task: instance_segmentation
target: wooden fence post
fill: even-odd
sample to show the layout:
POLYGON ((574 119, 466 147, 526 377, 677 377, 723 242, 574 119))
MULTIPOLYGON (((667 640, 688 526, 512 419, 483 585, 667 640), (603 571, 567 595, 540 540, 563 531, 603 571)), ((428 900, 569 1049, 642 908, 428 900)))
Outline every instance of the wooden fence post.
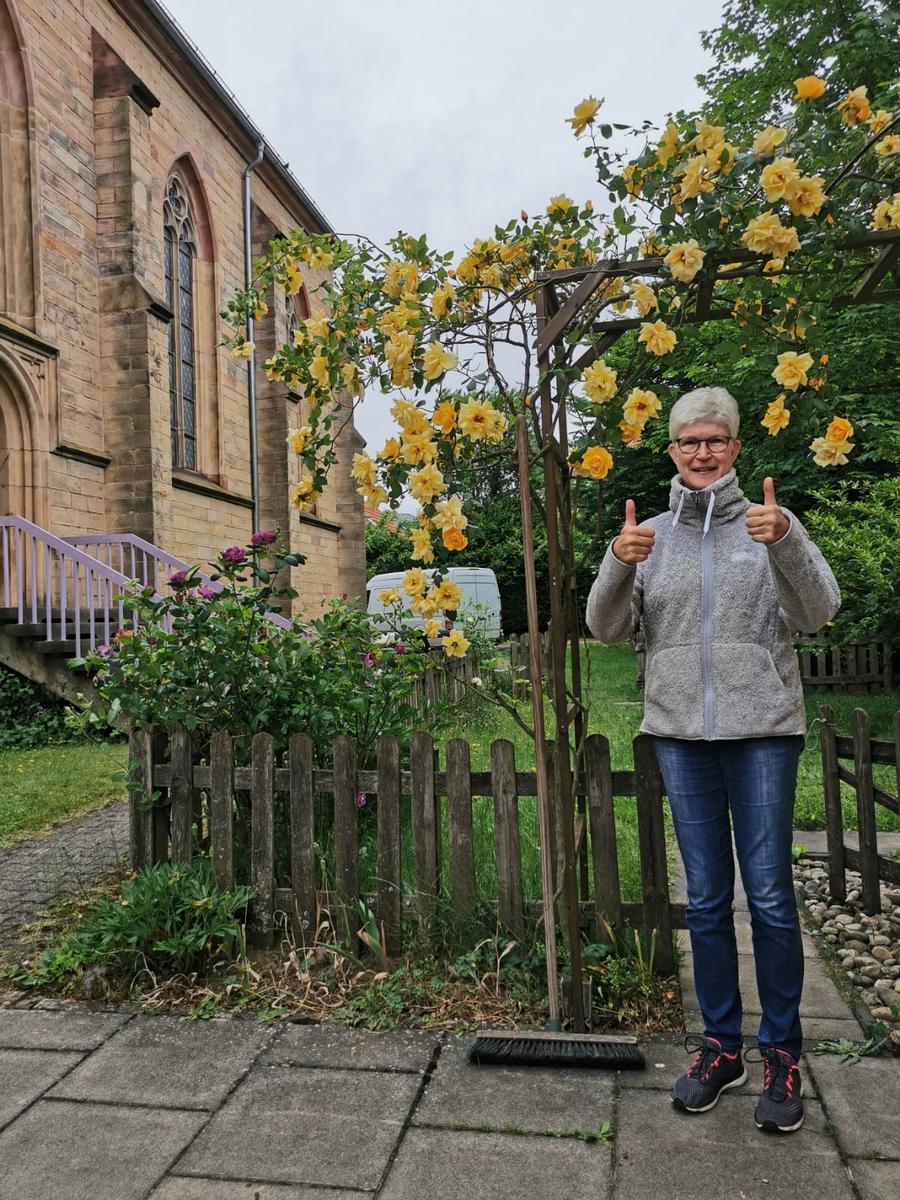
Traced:
MULTIPOLYGON (((155 803, 150 813, 153 865, 169 861, 169 836, 171 805, 155 803)), ((160 730, 151 732, 151 755, 153 764, 162 762, 169 738, 165 732, 160 730)))
POLYGON ((621 931, 621 900, 615 817, 609 744, 605 736, 594 734, 586 737, 584 757, 595 896, 595 936, 599 942, 607 936, 603 927, 604 919, 616 933, 621 931))
POLYGON ((255 893, 251 909, 249 938, 252 945, 259 948, 269 948, 273 944, 274 908, 274 773, 273 740, 269 733, 259 732, 252 738, 251 779, 251 884, 255 893))
POLYGON ((450 882, 452 906, 456 915, 462 918, 470 916, 475 906, 475 881, 473 839, 470 745, 463 739, 456 738, 448 741, 446 749, 447 802, 450 882))
POLYGON ((491 774, 494 803, 494 824, 499 917, 501 921, 517 938, 522 936, 524 929, 524 911, 517 786, 516 781, 515 748, 511 741, 498 739, 491 743, 491 774))
POLYGON ((842 904, 846 898, 846 866, 844 848, 844 835, 838 758, 833 709, 828 705, 822 705, 819 710, 820 716, 819 736, 822 760, 824 801, 825 806, 829 888, 832 899, 842 904))
POLYGON ((230 733, 218 731, 212 735, 210 745, 210 834, 213 868, 217 883, 222 890, 231 891, 234 887, 233 822, 233 787, 232 782, 233 748, 230 733))
POLYGON ((438 834, 432 738, 426 732, 414 732, 411 741, 411 807, 415 874, 419 917, 422 922, 428 920, 433 913, 436 900, 438 883, 437 838, 438 834))
POLYGON ((399 742, 393 735, 383 735, 379 741, 377 753, 377 877, 376 916, 383 929, 387 954, 394 955, 399 953, 402 943, 401 844, 400 810, 401 806, 401 775, 399 742))
POLYGON ((356 947, 357 909, 359 899, 358 878, 357 815, 357 763, 356 744, 349 735, 338 735, 333 745, 334 779, 334 817, 336 910, 332 915, 336 932, 347 941, 348 946, 352 949, 356 947))
POLYGON ((130 864, 135 870, 153 865, 152 808, 153 780, 153 745, 151 732, 146 730, 133 730, 129 735, 128 747, 129 765, 129 836, 130 864))
POLYGON ((868 713, 858 708, 853 711, 853 741, 859 839, 859 863, 862 882, 862 906, 868 915, 880 914, 881 908, 878 855, 870 737, 868 713))
POLYGON ((674 961, 662 799, 663 786, 651 739, 647 734, 634 738, 635 787, 642 882, 644 925, 648 937, 654 928, 657 934, 655 964, 660 974, 670 974, 674 969, 674 961))
POLYGON ((293 903, 292 925, 295 935, 303 945, 307 945, 316 932, 317 917, 316 870, 314 848, 314 768, 313 747, 310 737, 295 733, 289 738, 288 753, 290 785, 290 848, 293 903))
POLYGON ((173 862, 190 862, 192 857, 193 789, 193 767, 190 735, 182 725, 176 725, 171 732, 170 783, 171 858, 173 862))

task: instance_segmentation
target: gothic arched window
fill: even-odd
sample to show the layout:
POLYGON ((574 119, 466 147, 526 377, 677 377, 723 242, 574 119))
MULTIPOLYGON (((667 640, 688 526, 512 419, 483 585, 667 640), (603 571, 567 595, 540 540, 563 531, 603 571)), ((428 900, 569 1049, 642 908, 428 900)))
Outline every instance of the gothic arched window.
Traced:
POLYGON ((195 345, 194 264, 196 244, 190 206, 185 188, 177 175, 172 175, 168 183, 164 204, 164 258, 165 302, 174 313, 168 335, 170 418, 172 446, 172 465, 194 471, 198 469, 197 459, 196 366, 195 345))

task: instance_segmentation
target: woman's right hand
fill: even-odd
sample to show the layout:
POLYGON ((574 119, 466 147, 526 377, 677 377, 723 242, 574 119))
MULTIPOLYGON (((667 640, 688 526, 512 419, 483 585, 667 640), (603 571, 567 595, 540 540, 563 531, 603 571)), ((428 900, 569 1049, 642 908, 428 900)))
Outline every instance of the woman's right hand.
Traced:
POLYGON ((652 551, 656 533, 652 527, 637 524, 635 506, 633 499, 627 499, 625 506, 625 522, 620 533, 612 543, 612 551, 616 558, 627 564, 632 565, 645 561, 652 551))

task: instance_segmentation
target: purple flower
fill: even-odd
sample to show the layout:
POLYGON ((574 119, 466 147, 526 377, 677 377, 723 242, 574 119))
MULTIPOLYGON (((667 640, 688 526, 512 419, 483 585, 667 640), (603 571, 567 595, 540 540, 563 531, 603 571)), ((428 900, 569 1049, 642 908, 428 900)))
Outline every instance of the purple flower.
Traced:
POLYGON ((183 570, 171 573, 169 580, 169 585, 174 589, 182 588, 185 585, 187 577, 187 572, 183 570))
POLYGON ((207 585, 203 585, 197 589, 197 594, 205 600, 211 600, 216 594, 215 590, 211 587, 207 585))
POLYGON ((266 530, 262 530, 253 534, 250 540, 250 545, 254 548, 258 548, 274 544, 277 540, 277 532, 266 530))
POLYGON ((400 655, 407 653, 407 647, 402 643, 399 642, 395 644, 395 654, 400 655))
POLYGON ((367 795, 363 792, 359 792, 356 796, 356 804, 357 808, 361 808, 365 807, 367 800, 367 795))
POLYGON ((366 669, 371 669, 376 664, 376 657, 374 653, 370 652, 364 657, 363 664, 366 669))
POLYGON ((246 553, 243 547, 233 546, 224 550, 222 554, 222 558, 224 562, 237 565, 246 562, 246 553))

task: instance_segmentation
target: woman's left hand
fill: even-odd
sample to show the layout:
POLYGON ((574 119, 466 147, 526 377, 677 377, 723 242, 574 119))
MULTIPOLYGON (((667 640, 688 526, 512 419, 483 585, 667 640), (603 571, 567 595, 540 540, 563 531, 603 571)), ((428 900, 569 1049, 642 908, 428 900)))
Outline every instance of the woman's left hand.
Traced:
POLYGON ((779 540, 786 534, 790 526, 788 519, 776 504, 773 478, 765 477, 763 484, 764 505, 752 505, 748 508, 745 519, 748 532, 751 538, 757 542, 770 545, 779 540))

